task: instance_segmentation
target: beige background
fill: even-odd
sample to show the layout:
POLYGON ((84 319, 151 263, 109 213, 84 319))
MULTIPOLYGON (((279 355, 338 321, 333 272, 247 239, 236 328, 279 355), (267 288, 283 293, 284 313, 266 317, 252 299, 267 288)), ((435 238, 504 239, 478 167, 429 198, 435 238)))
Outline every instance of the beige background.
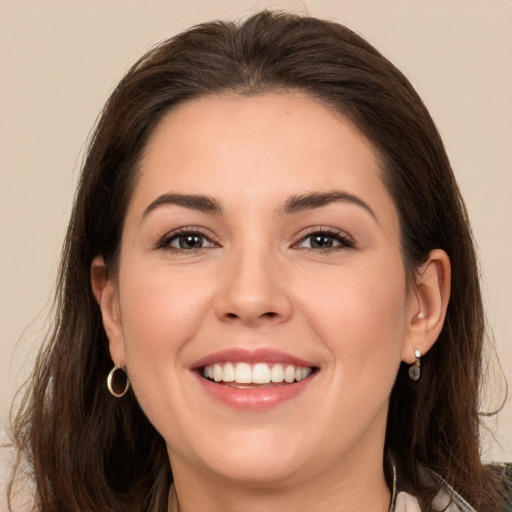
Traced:
MULTIPOLYGON (((405 72, 422 95, 440 129, 469 208, 480 250, 488 311, 503 369, 512 384, 512 331, 510 325, 512 274, 510 266, 512 241, 512 0, 315 0, 270 2, 243 0, 131 1, 127 0, 57 1, 0 0, 0 258, 0 430, 7 420, 9 406, 15 389, 28 374, 45 326, 59 256, 85 140, 107 96, 129 65, 153 44, 193 24, 213 18, 236 18, 265 6, 288 9, 337 20, 362 34, 405 72)), ((497 440, 486 442, 485 457, 512 460, 512 405, 510 397, 497 422, 492 424, 497 440)), ((502 395, 503 382, 499 376, 492 380, 499 383, 488 394, 494 401, 502 395)))

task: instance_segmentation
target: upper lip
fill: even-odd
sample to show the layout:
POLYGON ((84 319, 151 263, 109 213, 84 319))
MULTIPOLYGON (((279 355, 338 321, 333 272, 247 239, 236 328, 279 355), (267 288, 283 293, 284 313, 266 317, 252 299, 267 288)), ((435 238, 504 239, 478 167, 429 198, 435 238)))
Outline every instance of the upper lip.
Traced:
POLYGON ((252 350, 241 348, 232 348, 216 352, 205 356, 192 363, 191 369, 196 369, 217 363, 234 362, 259 363, 279 363, 305 367, 315 367, 314 364, 305 360, 278 350, 269 348, 260 348, 252 350))

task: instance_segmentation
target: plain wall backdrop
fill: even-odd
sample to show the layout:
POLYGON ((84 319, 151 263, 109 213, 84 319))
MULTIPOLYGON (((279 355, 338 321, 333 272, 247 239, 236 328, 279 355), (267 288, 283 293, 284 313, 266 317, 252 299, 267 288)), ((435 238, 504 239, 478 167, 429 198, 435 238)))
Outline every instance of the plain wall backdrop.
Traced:
MULTIPOLYGON (((301 1, 199 0, 145 0, 90 0, 84 2, 25 0, 0 1, 0 402, 0 439, 4 439, 9 407, 16 389, 31 372, 32 361, 44 335, 59 258, 85 142, 99 112, 112 89, 131 64, 155 43, 196 23, 217 18, 236 19, 265 7, 290 10, 339 21, 364 36, 403 71, 420 93, 439 127, 470 213, 482 263, 483 286, 489 319, 504 373, 512 384, 512 274, 510 262, 512 251, 512 7, 512 0, 305 0, 301 1)), ((512 461, 512 401, 510 397, 498 419, 490 422, 495 439, 486 434, 484 458, 512 461)), ((503 377, 496 372, 482 407, 495 406, 504 395, 503 377)), ((3 449, 0 481, 4 481, 10 461, 3 449)))

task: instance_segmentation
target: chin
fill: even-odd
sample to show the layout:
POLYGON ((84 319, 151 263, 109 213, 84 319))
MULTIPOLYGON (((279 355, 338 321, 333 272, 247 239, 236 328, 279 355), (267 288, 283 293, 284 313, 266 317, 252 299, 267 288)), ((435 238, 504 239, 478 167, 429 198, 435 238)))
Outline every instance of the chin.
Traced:
MULTIPOLYGON (((253 486, 277 487, 294 481, 308 466, 309 456, 302 446, 304 440, 302 435, 295 436, 286 429, 276 432, 275 426, 270 429, 263 426, 258 429, 242 429, 230 430, 225 428, 221 434, 201 437, 201 446, 196 445, 194 452, 187 458, 197 471, 210 473, 212 477, 231 482, 236 485, 253 486)), ((169 450, 172 464, 172 449, 169 450)))
POLYGON ((249 459, 245 457, 242 459, 237 457, 224 460, 222 465, 216 464, 210 470, 215 473, 221 478, 229 481, 235 484, 250 487, 281 487, 287 484, 292 484, 300 475, 305 464, 303 460, 283 460, 282 458, 274 456, 262 456, 261 452, 258 456, 254 456, 249 459))

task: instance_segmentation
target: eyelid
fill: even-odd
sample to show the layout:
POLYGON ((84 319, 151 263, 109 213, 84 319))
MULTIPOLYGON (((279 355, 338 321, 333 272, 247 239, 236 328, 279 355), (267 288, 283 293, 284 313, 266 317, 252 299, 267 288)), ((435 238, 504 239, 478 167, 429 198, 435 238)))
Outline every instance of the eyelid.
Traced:
MULTIPOLYGON (((210 242, 213 247, 219 247, 220 243, 213 238, 212 234, 207 234, 205 229, 198 226, 184 226, 171 231, 159 238, 156 244, 156 249, 163 249, 171 251, 175 250, 177 252, 192 252, 193 250, 188 250, 173 247, 169 245, 172 240, 180 236, 190 234, 195 234, 199 235, 210 242)), ((195 250, 207 249, 209 247, 203 247, 195 250)))
POLYGON ((321 252, 326 252, 334 250, 348 249, 352 249, 356 247, 356 242, 351 235, 340 229, 323 226, 312 226, 301 232, 298 236, 298 241, 293 244, 293 248, 299 248, 305 250, 311 250, 321 252), (339 246, 326 249, 316 249, 304 247, 298 247, 305 239, 316 234, 332 237, 342 244, 339 246))
MULTIPOLYGON (((307 228, 297 235, 297 241, 292 244, 292 248, 322 252, 337 250, 356 248, 356 243, 352 236, 341 229, 323 226, 312 226, 307 228), (316 234, 320 234, 326 236, 331 237, 341 244, 335 247, 324 249, 317 249, 299 246, 309 237, 316 234)), ((190 234, 196 234, 202 237, 212 244, 210 247, 222 247, 220 242, 207 230, 198 226, 184 226, 168 232, 158 239, 155 248, 179 252, 193 252, 194 249, 184 249, 172 247, 169 242, 180 236, 190 234)), ((194 250, 196 251, 209 248, 209 247, 203 247, 194 250)))

